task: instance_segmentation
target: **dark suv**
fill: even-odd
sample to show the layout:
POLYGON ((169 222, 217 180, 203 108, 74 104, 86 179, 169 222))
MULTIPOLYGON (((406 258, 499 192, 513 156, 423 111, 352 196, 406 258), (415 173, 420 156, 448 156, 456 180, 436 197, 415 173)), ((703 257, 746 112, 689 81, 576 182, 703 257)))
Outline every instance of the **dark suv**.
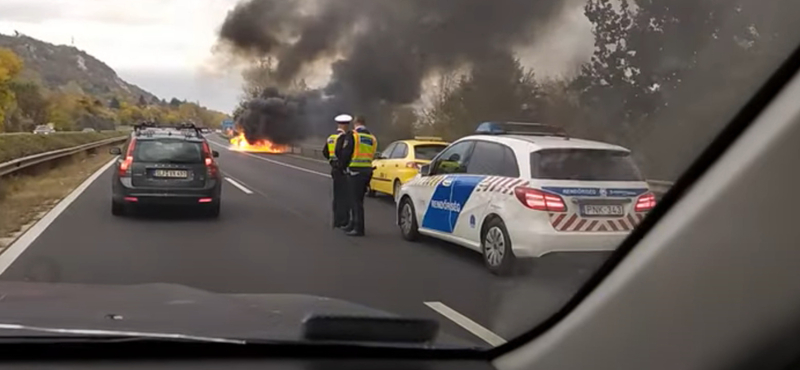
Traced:
POLYGON ((212 217, 217 217, 220 211, 221 193, 221 176, 215 159, 220 153, 211 150, 208 143, 199 130, 194 125, 166 126, 137 125, 123 148, 111 148, 110 153, 122 156, 116 165, 112 181, 112 214, 116 216, 123 215, 133 206, 146 205, 172 205, 201 207, 212 217))

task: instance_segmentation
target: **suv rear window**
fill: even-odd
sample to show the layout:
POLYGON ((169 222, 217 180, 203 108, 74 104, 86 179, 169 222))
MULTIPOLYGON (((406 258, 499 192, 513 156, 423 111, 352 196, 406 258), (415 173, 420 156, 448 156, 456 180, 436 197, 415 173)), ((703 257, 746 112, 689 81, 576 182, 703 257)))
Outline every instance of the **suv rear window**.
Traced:
POLYGON ((642 175, 635 164, 629 152, 613 150, 587 149, 547 149, 531 153, 531 174, 533 178, 561 180, 602 181, 643 181, 642 175))
POLYGON ((204 163, 202 143, 197 142, 193 142, 177 139, 163 139, 161 140, 140 140, 136 142, 133 155, 135 161, 139 162, 158 163, 204 163))
POLYGON ((414 158, 420 160, 431 160, 448 145, 427 144, 422 145, 414 145, 414 158))

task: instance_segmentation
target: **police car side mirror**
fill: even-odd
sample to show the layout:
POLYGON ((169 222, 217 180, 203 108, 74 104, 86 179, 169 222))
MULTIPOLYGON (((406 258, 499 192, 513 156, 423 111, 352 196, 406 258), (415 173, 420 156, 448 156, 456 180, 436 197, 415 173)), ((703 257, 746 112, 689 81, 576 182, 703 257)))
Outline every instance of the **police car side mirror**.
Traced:
POLYGON ((426 164, 422 166, 421 165, 419 172, 421 176, 428 176, 430 172, 430 164, 426 164))
POLYGON ((122 155, 121 148, 117 147, 113 147, 109 149, 109 154, 114 155, 122 155))

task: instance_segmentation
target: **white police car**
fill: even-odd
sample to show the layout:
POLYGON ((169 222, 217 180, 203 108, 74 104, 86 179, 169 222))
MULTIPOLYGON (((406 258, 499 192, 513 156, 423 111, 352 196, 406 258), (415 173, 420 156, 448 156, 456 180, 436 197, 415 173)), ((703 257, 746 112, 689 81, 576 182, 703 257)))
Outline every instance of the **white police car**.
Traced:
POLYGON ((423 234, 449 241, 482 252, 487 267, 494 273, 501 274, 511 272, 516 259, 538 257, 556 251, 590 251, 613 250, 655 205, 655 198, 634 162, 628 149, 605 143, 569 138, 559 129, 547 125, 501 122, 488 122, 480 125, 475 135, 467 136, 453 143, 420 170, 420 174, 402 186, 397 207, 397 221, 404 238, 412 240, 423 234))

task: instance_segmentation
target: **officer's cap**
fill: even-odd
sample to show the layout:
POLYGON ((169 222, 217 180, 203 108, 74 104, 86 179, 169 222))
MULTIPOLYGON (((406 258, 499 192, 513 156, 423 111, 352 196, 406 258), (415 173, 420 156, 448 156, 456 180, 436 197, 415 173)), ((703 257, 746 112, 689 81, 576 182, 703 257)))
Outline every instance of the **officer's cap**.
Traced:
POLYGON ((350 115, 346 114, 342 114, 337 116, 336 116, 334 120, 338 123, 340 124, 344 124, 349 123, 353 120, 353 117, 350 115))

